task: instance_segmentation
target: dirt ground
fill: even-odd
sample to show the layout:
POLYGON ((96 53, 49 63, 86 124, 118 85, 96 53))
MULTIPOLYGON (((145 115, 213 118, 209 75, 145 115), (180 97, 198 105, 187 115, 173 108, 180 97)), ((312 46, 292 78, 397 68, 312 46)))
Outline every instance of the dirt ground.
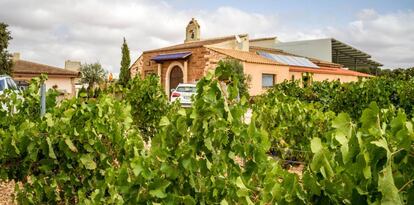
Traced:
POLYGON ((300 177, 298 178, 302 178, 303 168, 304 170, 304 166, 305 165, 301 164, 297 166, 291 166, 288 170, 288 172, 296 174, 300 177))
POLYGON ((14 181, 0 181, 0 205, 14 205, 13 198, 14 193, 15 183, 14 181))

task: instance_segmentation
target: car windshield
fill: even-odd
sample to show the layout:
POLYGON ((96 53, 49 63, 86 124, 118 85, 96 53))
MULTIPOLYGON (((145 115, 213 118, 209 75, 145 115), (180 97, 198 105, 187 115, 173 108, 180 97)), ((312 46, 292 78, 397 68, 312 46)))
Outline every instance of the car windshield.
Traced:
POLYGON ((7 79, 8 88, 13 90, 17 90, 17 87, 15 83, 12 79, 7 79))
POLYGON ((175 89, 179 92, 194 92, 195 94, 196 90, 196 87, 188 86, 180 86, 175 89))
POLYGON ((1 80, 0 81, 0 91, 3 91, 5 88, 5 80, 3 79, 1 80))

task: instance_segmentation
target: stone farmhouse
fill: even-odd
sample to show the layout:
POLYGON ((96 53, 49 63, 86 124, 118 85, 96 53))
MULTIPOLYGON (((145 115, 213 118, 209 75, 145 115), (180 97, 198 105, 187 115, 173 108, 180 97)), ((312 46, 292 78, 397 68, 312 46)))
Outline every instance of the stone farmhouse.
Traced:
MULTIPOLYGON (((169 95, 171 89, 175 88, 179 83, 195 83, 206 74, 209 70, 214 69, 219 61, 223 59, 236 59, 242 62, 244 73, 251 78, 249 92, 252 96, 261 94, 268 88, 277 83, 280 83, 286 80, 296 80, 310 82, 314 81, 333 80, 339 80, 342 82, 347 82, 356 81, 360 78, 370 77, 370 75, 350 70, 342 64, 333 62, 336 59, 343 59, 343 56, 362 56, 366 58, 355 60, 355 62, 367 62, 365 66, 380 66, 380 64, 369 59, 369 55, 340 42, 336 40, 334 41, 340 45, 335 48, 331 45, 315 45, 306 49, 318 48, 315 52, 319 52, 328 57, 324 59, 319 59, 313 56, 310 56, 303 52, 295 52, 294 46, 298 46, 298 44, 294 44, 285 50, 277 47, 280 43, 276 37, 257 39, 249 39, 248 34, 242 34, 209 39, 200 39, 200 26, 197 21, 193 18, 186 27, 186 37, 184 43, 167 47, 152 50, 144 51, 140 57, 135 61, 131 67, 131 72, 133 76, 138 74, 142 77, 150 75, 158 75, 165 92, 169 95), (328 58, 330 54, 333 58, 328 58), (339 48, 343 49, 332 51, 339 48), (319 49, 321 46, 325 49, 319 49)), ((295 50, 304 51, 300 47, 295 50)), ((308 50, 308 53, 313 54, 314 52, 308 50)), ((353 60, 346 60, 347 63, 353 60)))

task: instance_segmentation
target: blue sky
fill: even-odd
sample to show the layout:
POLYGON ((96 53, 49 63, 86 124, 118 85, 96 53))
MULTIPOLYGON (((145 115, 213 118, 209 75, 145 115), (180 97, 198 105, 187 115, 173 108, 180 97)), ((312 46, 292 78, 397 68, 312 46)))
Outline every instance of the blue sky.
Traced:
POLYGON ((328 0, 260 0, 256 1, 250 0, 225 0, 227 1, 213 0, 204 1, 202 0, 170 0, 169 3, 180 9, 189 10, 193 10, 195 15, 197 14, 197 10, 208 10, 212 11, 218 8, 225 6, 238 8, 244 11, 271 15, 271 14, 280 16, 282 20, 289 22, 291 26, 296 26, 317 28, 323 26, 334 26, 340 24, 344 24, 355 19, 357 14, 364 9, 373 9, 380 13, 390 13, 410 9, 414 9, 414 0, 328 0))
POLYGON ((123 37, 126 37, 131 53, 132 60, 137 59, 141 52, 183 42, 186 23, 195 16, 201 25, 201 37, 206 38, 248 33, 250 38, 276 36, 282 41, 286 41, 333 37, 368 53, 377 61, 383 63, 385 68, 408 67, 414 66, 414 0, 401 0, 397 1, 375 0, 362 1, 354 0, 341 1, 327 0, 304 0, 300 1, 290 0, 229 0, 225 1, 213 0, 206 1, 198 0, 49 0, 0 0, 0 20, 9 23, 13 38, 8 49, 13 52, 20 52, 23 59, 35 61, 61 67, 65 60, 78 60, 84 63, 99 62, 110 72, 118 73, 121 54, 120 49, 123 37))
POLYGON ((207 1, 201 0, 169 0, 168 2, 178 8, 185 9, 215 9, 222 6, 230 6, 253 12, 279 12, 285 10, 310 9, 318 11, 326 11, 336 7, 336 9, 343 8, 357 11, 363 9, 370 8, 375 9, 381 12, 392 11, 398 9, 405 9, 413 6, 413 0, 346 0, 348 1, 340 0, 259 0, 255 1, 251 0, 211 0, 207 1))
POLYGON ((260 0, 256 1, 248 0, 225 0, 227 1, 213 0, 206 1, 198 0, 169 0, 167 2, 180 9, 204 9, 213 10, 223 6, 229 6, 238 8, 250 12, 265 13, 269 14, 276 13, 291 12, 300 11, 308 14, 317 13, 327 13, 336 14, 337 11, 345 11, 348 13, 341 13, 343 17, 347 17, 349 13, 355 13, 363 9, 368 9, 366 8, 374 9, 380 12, 388 12, 398 10, 403 10, 414 7, 414 2, 411 0, 349 0, 346 1, 342 0, 260 0))

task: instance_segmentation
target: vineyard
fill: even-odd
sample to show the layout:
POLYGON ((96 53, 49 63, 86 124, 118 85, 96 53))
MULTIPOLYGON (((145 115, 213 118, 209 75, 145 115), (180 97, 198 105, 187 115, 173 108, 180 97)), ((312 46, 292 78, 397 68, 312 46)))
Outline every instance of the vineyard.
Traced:
POLYGON ((327 82, 316 82, 306 87, 301 87, 298 82, 286 82, 276 85, 266 93, 251 100, 239 92, 242 82, 239 75, 222 62, 216 69, 198 82, 197 91, 192 108, 184 110, 176 104, 169 104, 157 77, 151 76, 145 79, 134 78, 124 87, 113 85, 101 91, 96 98, 89 98, 82 94, 78 97, 59 101, 53 91, 48 92, 46 114, 40 118, 40 106, 39 87, 44 78, 34 79, 27 90, 20 94, 8 92, 0 96, 1 107, 0 112, 0 179, 18 181, 22 186, 16 185, 16 201, 21 204, 235 204, 411 204, 414 200, 414 79, 402 80, 385 77, 351 83, 327 82), (301 165, 301 174, 290 173, 287 169, 301 165), (246 123, 245 114, 251 109, 253 113, 250 122, 246 123))

